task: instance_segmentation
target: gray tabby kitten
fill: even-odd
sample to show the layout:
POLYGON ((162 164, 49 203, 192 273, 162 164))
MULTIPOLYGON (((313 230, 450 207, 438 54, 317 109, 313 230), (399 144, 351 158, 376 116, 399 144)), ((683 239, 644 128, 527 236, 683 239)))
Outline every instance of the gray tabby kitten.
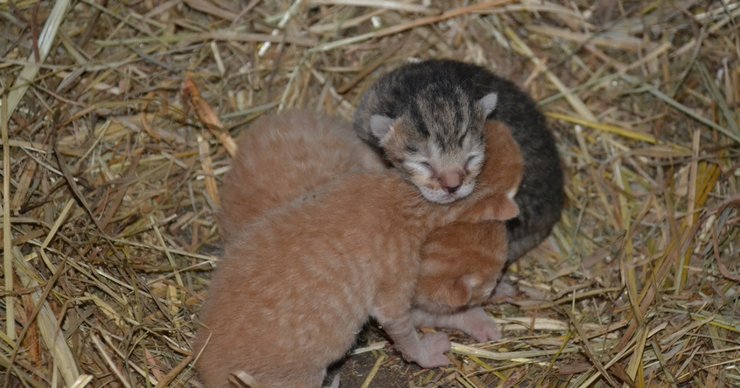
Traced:
POLYGON ((530 97, 512 82, 497 76, 480 66, 452 60, 428 60, 422 62, 404 65, 384 75, 365 93, 355 113, 353 126, 360 138, 372 145, 395 167, 403 172, 407 179, 414 183, 427 200, 439 203, 449 203, 470 194, 475 186, 475 179, 484 160, 484 152, 490 154, 498 151, 492 148, 484 151, 483 126, 485 119, 501 121, 510 128, 512 135, 520 147, 524 160, 523 180, 514 199, 521 210, 519 216, 506 222, 509 248, 507 258, 509 262, 523 255, 543 241, 560 218, 564 200, 563 185, 563 174, 553 135, 547 128, 544 116, 530 97))
POLYGON ((415 185, 426 199, 433 202, 444 204, 463 198, 471 193, 475 186, 475 180, 485 159, 485 143, 483 139, 483 126, 485 119, 496 107, 497 95, 493 92, 476 98, 456 79, 439 74, 428 74, 425 68, 412 65, 385 75, 366 93, 355 114, 354 127, 360 138, 382 151, 387 160, 415 185))

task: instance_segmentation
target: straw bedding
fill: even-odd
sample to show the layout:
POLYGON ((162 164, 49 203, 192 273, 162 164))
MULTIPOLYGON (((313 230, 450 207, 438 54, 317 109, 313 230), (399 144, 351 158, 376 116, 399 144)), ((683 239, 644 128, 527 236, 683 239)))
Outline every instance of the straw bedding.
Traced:
POLYGON ((2 131, 2 294, 0 300, 0 378, 5 386, 194 386, 192 342, 210 273, 218 261, 220 242, 213 214, 218 205, 218 183, 228 166, 233 138, 259 115, 301 106, 349 119, 361 93, 381 74, 412 58, 448 57, 479 63, 517 82, 538 100, 557 136, 567 175, 567 207, 550 240, 510 268, 507 278, 519 291, 512 299, 488 308, 504 329, 504 340, 476 345, 464 336, 455 335, 451 368, 424 371, 404 363, 372 327, 341 369, 344 385, 479 387, 506 386, 730 386, 740 384, 738 217, 740 60, 740 4, 736 1, 438 1, 262 0, 72 1, 0 0, 0 127, 2 131))

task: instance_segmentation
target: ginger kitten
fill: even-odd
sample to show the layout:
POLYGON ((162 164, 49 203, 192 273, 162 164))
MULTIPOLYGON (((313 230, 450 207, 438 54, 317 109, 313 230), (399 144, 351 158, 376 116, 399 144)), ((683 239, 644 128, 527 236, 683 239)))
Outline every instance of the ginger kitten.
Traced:
POLYGON ((207 387, 225 386, 230 373, 244 372, 266 387, 318 387, 323 380, 327 366, 344 355, 370 315, 377 320, 406 359, 425 367, 445 366, 450 362, 444 354, 450 347, 448 337, 441 332, 420 337, 412 323, 411 310, 422 244, 432 230, 453 222, 489 192, 484 181, 470 198, 448 206, 437 205, 422 198, 416 189, 392 170, 381 173, 363 173, 349 174, 320 189, 313 200, 293 203, 268 213, 250 225, 240 227, 226 242, 225 254, 213 276, 208 297, 201 314, 204 327, 198 334, 195 350, 203 349, 196 367, 207 387))
POLYGON ((242 132, 237 141, 238 151, 233 160, 231 169, 224 178, 220 191, 223 208, 217 216, 223 241, 230 239, 235 231, 259 218, 270 211, 281 207, 295 200, 304 200, 311 195, 312 191, 344 174, 362 171, 381 171, 385 169, 382 160, 358 138, 347 125, 335 119, 323 118, 310 111, 295 110, 259 118, 242 132))
POLYGON ((503 221, 516 217, 520 211, 514 199, 522 178, 524 163, 521 152, 508 127, 501 122, 487 121, 484 130, 487 149, 496 151, 489 153, 479 179, 492 184, 488 187, 493 191, 475 208, 485 213, 477 216, 498 220, 475 223, 459 221, 440 228, 431 233, 422 247, 420 272, 416 287, 414 320, 416 325, 455 328, 467 333, 481 342, 499 338, 501 334, 495 324, 480 307, 490 299, 502 274, 507 255, 506 227, 503 221))
POLYGON ((436 230, 429 236, 422 249, 422 259, 414 299, 413 321, 415 326, 442 327, 460 330, 481 342, 500 338, 500 332, 494 321, 489 317, 481 307, 491 298, 501 276, 506 260, 506 225, 498 220, 480 223, 457 222, 436 230))

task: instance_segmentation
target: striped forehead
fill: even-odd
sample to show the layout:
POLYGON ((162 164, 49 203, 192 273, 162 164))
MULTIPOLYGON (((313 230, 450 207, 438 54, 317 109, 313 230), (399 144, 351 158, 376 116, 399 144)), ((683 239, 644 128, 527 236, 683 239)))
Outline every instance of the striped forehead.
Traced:
POLYGON ((471 117, 474 113, 471 105, 462 95, 461 98, 453 98, 457 96, 435 96, 435 98, 428 99, 420 103, 416 104, 416 108, 412 114, 412 118, 420 133, 426 137, 430 138, 444 151, 451 150, 463 147, 469 132, 469 127, 471 123, 471 117))
POLYGON ((429 140, 427 147, 429 159, 433 161, 436 166, 441 168, 450 167, 460 167, 466 161, 468 152, 471 150, 467 147, 463 147, 452 149, 445 149, 437 142, 429 140))

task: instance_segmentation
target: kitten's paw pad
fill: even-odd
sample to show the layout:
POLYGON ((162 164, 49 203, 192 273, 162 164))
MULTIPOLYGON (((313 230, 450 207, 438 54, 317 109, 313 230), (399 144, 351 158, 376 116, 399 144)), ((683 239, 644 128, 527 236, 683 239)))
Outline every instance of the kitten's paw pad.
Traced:
POLYGON ((425 368, 432 368, 446 366, 450 364, 450 361, 444 353, 448 352, 452 346, 447 335, 443 333, 432 333, 424 335, 422 339, 421 338, 422 352, 414 360, 416 363, 425 368))

